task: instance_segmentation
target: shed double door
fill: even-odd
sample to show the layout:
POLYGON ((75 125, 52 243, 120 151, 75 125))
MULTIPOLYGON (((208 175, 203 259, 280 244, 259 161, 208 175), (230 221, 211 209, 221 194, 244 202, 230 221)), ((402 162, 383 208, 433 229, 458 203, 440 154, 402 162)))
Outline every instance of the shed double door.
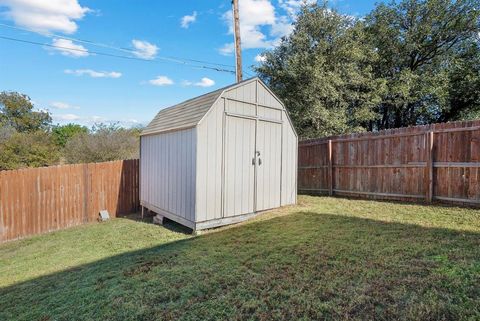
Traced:
POLYGON ((282 123, 250 117, 235 116, 227 115, 225 124, 224 187, 224 208, 223 217, 228 217, 252 213, 280 206, 281 184, 281 151, 282 123))

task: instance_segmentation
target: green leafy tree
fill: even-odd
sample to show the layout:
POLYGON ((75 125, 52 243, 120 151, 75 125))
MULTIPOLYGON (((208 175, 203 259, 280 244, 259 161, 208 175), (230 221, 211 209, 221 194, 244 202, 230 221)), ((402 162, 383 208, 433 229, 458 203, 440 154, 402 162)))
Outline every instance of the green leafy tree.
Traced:
POLYGON ((54 140, 57 145, 63 148, 70 139, 79 134, 84 134, 88 133, 88 128, 84 126, 78 124, 74 124, 70 123, 65 125, 57 125, 52 128, 52 135, 54 140))
POLYGON ((301 137, 313 137, 365 130, 369 124, 378 118, 373 109, 379 102, 385 88, 383 79, 376 79, 372 68, 373 62, 378 59, 377 54, 366 38, 362 22, 330 10, 325 4, 321 6, 314 5, 303 7, 294 26, 294 30, 288 38, 284 38, 274 50, 265 53, 265 62, 257 68, 258 75, 270 85, 275 92, 285 103, 301 137))
POLYGON ((48 112, 38 111, 34 111, 32 102, 28 96, 17 92, 0 92, 0 126, 10 126, 19 132, 32 132, 40 130, 47 130, 51 124, 52 119, 48 112))
POLYGON ((449 75, 448 93, 449 97, 449 106, 443 112, 440 117, 440 121, 480 119, 480 49, 478 43, 473 42, 465 46, 462 50, 459 56, 454 59, 452 65, 452 69, 449 75))
MULTIPOLYGON (((367 36, 377 51, 379 58, 374 63, 375 78, 385 79, 388 89, 375 109, 380 116, 372 130, 428 123, 457 118, 456 112, 461 110, 452 105, 450 94, 455 94, 451 87, 459 86, 460 92, 471 88, 470 84, 458 78, 460 70, 456 67, 466 43, 478 42, 480 5, 478 0, 404 0, 398 3, 380 4, 365 18, 367 36)), ((472 106, 464 105, 462 109, 467 109, 472 106)), ((478 79, 478 73, 474 78, 478 79)))
POLYGON ((39 111, 35 111, 32 102, 28 96, 17 92, 2 92, 0 95, 0 170, 15 169, 27 167, 35 167, 52 165, 58 163, 59 155, 58 149, 53 141, 49 131, 51 123, 51 117, 47 112, 39 111))
POLYGON ((46 166, 58 163, 59 155, 58 149, 51 136, 49 133, 41 131, 33 131, 29 132, 16 132, 12 134, 0 144, 0 170, 5 170, 22 168, 27 167, 37 167, 46 166))
POLYGON ((72 137, 66 144, 64 151, 64 155, 68 163, 79 163, 98 162, 127 159, 139 158, 139 134, 140 130, 136 128, 132 129, 128 129, 122 128, 115 124, 111 125, 99 124, 94 126, 89 133, 80 133, 72 137))
POLYGON ((479 65, 480 0, 405 0, 398 2, 378 4, 374 10, 363 19, 354 19, 330 10, 326 4, 303 7, 294 26, 294 31, 275 48, 265 53, 266 61, 256 69, 259 74, 285 102, 299 133, 303 137, 321 136, 363 130, 375 130, 436 122, 479 117, 480 70, 479 65))
POLYGON ((6 125, 0 124, 0 144, 1 144, 8 140, 12 135, 16 133, 15 129, 12 127, 8 125, 6 125))

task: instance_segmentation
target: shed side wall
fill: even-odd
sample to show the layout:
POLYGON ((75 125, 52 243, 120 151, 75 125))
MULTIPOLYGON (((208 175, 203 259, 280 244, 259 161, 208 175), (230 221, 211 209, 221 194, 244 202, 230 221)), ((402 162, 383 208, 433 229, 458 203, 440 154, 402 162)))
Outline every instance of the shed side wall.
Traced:
POLYGON ((153 135, 142 136, 141 139, 140 179, 141 193, 141 202, 150 204, 172 214, 189 221, 193 222, 195 217, 195 201, 196 137, 196 128, 182 130, 153 135))
POLYGON ((286 112, 284 110, 282 114, 283 122, 282 149, 282 161, 281 194, 281 205, 288 205, 296 203, 297 195, 297 170, 298 140, 287 118, 286 112))
POLYGON ((220 98, 197 127, 198 138, 197 159, 197 173, 196 218, 196 222, 200 222, 208 220, 219 219, 222 217, 222 209, 223 203, 222 199, 223 173, 223 144, 224 112, 224 99, 220 98))

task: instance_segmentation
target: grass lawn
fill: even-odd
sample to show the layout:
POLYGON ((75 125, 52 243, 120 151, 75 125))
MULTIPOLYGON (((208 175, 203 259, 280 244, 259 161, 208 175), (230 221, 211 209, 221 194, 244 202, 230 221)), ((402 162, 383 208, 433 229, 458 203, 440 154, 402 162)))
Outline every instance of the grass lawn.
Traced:
POLYGON ((299 205, 269 212, 243 224, 214 230, 194 238, 173 222, 162 227, 131 219, 115 219, 105 223, 88 225, 0 245, 0 320, 290 320, 480 320, 480 211, 453 207, 433 206, 302 196, 299 205))

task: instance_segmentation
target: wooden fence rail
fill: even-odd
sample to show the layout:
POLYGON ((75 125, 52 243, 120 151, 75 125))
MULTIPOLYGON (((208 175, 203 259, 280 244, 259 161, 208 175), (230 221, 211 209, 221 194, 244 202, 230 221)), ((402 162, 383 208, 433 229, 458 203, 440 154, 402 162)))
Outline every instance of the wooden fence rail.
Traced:
POLYGON ((139 160, 126 160, 98 163, 66 165, 5 171, 0 171, 0 241, 6 241, 86 223, 97 220, 99 211, 105 209, 114 217, 120 214, 127 214, 139 209, 139 160))
POLYGON ((299 164, 298 187, 301 193, 320 193, 384 199, 411 200, 431 202, 435 200, 473 205, 480 205, 480 121, 470 121, 436 124, 404 128, 377 132, 354 134, 302 141, 299 145, 299 164))

